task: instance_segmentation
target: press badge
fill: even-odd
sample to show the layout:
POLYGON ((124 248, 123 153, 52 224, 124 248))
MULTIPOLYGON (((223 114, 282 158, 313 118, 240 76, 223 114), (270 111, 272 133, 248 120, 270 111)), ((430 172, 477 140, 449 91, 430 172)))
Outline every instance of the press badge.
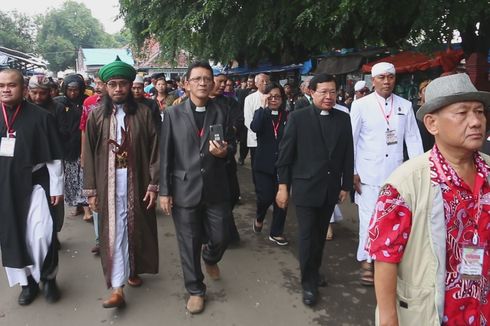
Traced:
POLYGON ((16 138, 10 137, 3 137, 1 138, 0 149, 0 156, 5 157, 12 157, 14 156, 15 144, 16 138))
POLYGON ((461 250, 461 262, 460 271, 462 279, 473 280, 477 280, 481 278, 483 270, 483 262, 485 250, 484 246, 480 245, 475 245, 471 243, 463 244, 461 250))
POLYGON ((397 144, 397 139, 396 130, 392 130, 388 129, 385 133, 386 137, 386 141, 387 145, 392 145, 397 144))

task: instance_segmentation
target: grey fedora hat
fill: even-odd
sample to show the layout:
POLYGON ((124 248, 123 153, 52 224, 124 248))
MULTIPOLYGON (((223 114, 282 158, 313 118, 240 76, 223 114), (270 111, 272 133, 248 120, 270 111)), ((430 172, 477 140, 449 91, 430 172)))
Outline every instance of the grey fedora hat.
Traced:
POLYGON ((425 94, 425 102, 419 109, 416 114, 417 119, 421 121, 426 114, 431 113, 446 106, 458 102, 473 101, 482 102, 486 110, 490 105, 490 92, 478 91, 472 83, 468 75, 463 73, 436 78, 427 86, 425 94))

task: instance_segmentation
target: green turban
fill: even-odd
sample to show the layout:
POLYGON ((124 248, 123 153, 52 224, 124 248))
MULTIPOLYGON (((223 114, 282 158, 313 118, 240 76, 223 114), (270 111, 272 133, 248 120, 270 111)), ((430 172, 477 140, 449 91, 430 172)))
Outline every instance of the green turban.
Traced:
POLYGON ((122 78, 128 80, 132 82, 135 78, 136 74, 136 70, 130 65, 120 60, 118 55, 115 61, 104 66, 99 70, 99 76, 102 81, 106 82, 113 78, 122 78))

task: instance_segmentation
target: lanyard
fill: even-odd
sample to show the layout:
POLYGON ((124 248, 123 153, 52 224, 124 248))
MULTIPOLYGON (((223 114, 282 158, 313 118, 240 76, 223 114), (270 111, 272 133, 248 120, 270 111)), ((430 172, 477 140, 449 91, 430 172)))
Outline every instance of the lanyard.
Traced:
POLYGON ((385 113, 384 109, 382 105, 379 101, 377 97, 376 95, 376 98, 377 102, 383 116, 388 126, 388 131, 389 129, 389 119, 393 111, 393 107, 394 97, 395 96, 391 95, 392 96, 391 101, 391 106, 390 110, 388 114, 385 114, 385 113))
MULTIPOLYGON (((473 245, 477 245, 479 242, 478 227, 478 223, 481 217, 482 211, 482 206, 481 201, 482 195, 482 191, 481 187, 478 193, 478 197, 476 207, 476 213, 473 220, 474 224, 474 232, 472 241, 473 245)), ((461 204, 463 203, 463 199, 458 191, 453 189, 450 181, 445 177, 444 170, 441 165, 436 159, 433 162, 436 168, 438 174, 442 180, 447 186, 451 188, 451 190, 458 198, 461 204)), ((474 188, 472 191, 472 195, 474 195, 474 188)), ((475 179, 475 186, 476 184, 476 177, 475 179)))
POLYGON ((2 102, 2 108, 4 119, 7 129, 7 135, 13 134, 14 130, 12 128, 19 112, 20 110, 21 104, 18 105, 16 110, 12 118, 11 124, 9 123, 5 105, 2 102))
POLYGON ((272 124, 275 137, 276 140, 278 137, 278 133, 281 121, 282 112, 283 111, 279 112, 278 118, 275 124, 273 118, 272 120, 272 124))

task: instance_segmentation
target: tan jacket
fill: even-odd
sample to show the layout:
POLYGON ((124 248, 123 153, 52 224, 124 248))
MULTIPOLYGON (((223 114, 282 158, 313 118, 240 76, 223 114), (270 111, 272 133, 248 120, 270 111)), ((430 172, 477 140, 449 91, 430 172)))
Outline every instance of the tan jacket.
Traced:
MULTIPOLYGON (((442 194, 439 186, 431 183, 429 160, 430 151, 420 156, 406 162, 392 173, 386 182, 396 188, 406 202, 412 213, 412 226, 408 242, 406 246, 402 260, 398 265, 397 286, 397 309, 399 326, 441 325, 444 311, 446 264, 446 227, 442 194)), ((483 159, 489 164, 490 156, 480 153, 483 159)), ((376 324, 379 324, 377 310, 376 315, 376 324)))

